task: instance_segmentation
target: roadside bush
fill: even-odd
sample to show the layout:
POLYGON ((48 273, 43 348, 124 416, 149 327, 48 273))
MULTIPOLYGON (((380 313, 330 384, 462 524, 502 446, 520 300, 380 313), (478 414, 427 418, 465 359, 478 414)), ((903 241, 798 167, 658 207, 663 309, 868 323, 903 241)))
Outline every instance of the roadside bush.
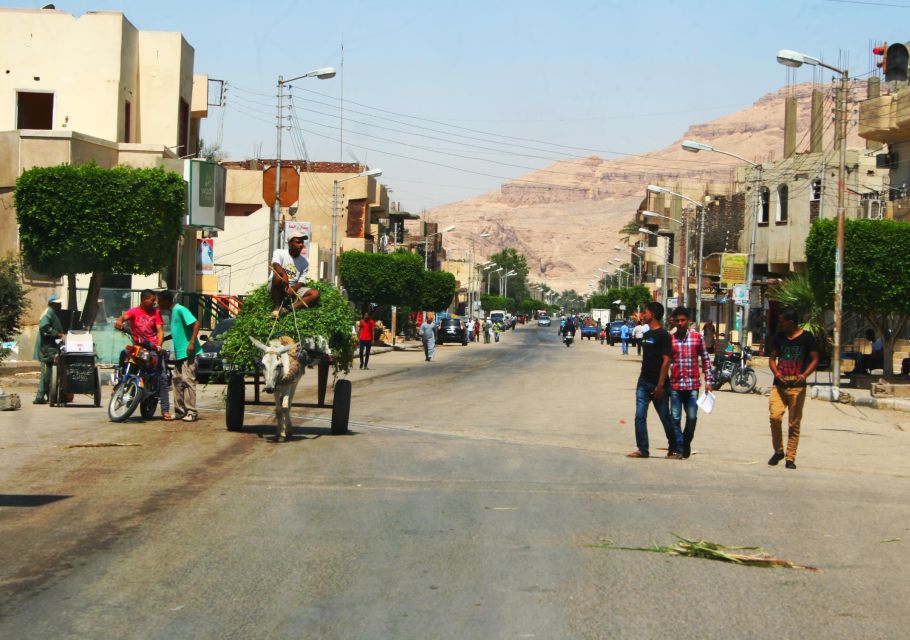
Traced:
MULTIPOLYGON (((21 324, 22 318, 29 305, 26 295, 27 291, 21 282, 21 272, 18 260, 12 256, 0 257, 0 342, 9 342, 21 331, 21 324)), ((0 363, 8 354, 8 350, 0 349, 0 363)))

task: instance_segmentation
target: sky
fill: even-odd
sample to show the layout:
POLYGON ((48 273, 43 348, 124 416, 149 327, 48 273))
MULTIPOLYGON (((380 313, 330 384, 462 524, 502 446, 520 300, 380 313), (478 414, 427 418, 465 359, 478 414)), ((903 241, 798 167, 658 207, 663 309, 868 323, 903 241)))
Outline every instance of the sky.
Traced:
POLYGON ((225 107, 211 107, 201 130, 206 143, 219 143, 228 159, 275 158, 277 77, 290 78, 324 66, 335 66, 340 73, 329 81, 312 78, 292 82, 281 157, 363 163, 383 171, 381 178, 403 209, 416 212, 497 189, 501 183, 561 159, 597 155, 608 159, 658 149, 678 139, 690 124, 700 123, 743 108, 789 81, 830 80, 831 74, 808 67, 789 71, 774 60, 778 49, 794 49, 846 67, 852 77, 862 77, 874 70, 870 41, 910 41, 910 27, 898 31, 896 25, 910 23, 910 0, 596 1, 356 1, 237 0, 58 1, 56 8, 77 15, 93 10, 120 10, 140 30, 180 31, 195 50, 195 72, 226 81, 225 107))

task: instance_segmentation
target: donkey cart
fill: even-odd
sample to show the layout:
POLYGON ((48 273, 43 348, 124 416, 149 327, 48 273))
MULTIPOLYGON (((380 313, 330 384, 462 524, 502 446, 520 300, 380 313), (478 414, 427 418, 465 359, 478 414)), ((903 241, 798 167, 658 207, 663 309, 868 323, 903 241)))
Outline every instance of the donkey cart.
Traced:
MULTIPOLYGON (((291 407, 302 408, 331 409, 331 435, 342 435, 348 433, 348 427, 351 398, 351 381, 342 379, 335 382, 332 405, 325 403, 331 357, 324 354, 316 354, 310 353, 310 367, 314 361, 317 371, 317 403, 292 402, 291 407)), ((251 405, 265 405, 274 406, 274 401, 262 400, 263 376, 259 369, 254 372, 232 371, 228 373, 226 389, 226 428, 231 431, 243 431, 245 407, 251 405), (249 385, 253 387, 253 400, 248 399, 246 390, 249 385)))

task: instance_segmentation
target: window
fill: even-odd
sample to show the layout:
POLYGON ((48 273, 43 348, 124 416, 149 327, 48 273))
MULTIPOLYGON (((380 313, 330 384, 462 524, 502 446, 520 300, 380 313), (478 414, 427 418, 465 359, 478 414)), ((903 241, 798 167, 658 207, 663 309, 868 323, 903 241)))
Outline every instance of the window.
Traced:
POLYGON ((776 224, 786 224, 788 219, 788 204, 789 192, 788 185, 778 185, 777 193, 776 224))
POLYGON ((821 199, 822 189, 822 185, 821 178, 815 178, 811 184, 811 201, 817 201, 821 199))
POLYGON ((768 224, 769 220, 770 196, 770 191, 768 187, 761 187, 760 191, 761 203, 761 212, 758 220, 759 224, 768 224))
POLYGON ((124 129, 123 142, 127 143, 131 142, 131 104, 129 101, 125 101, 124 110, 124 129))
POLYGON ((17 92, 17 129, 32 129, 51 130, 53 126, 54 93, 17 92))

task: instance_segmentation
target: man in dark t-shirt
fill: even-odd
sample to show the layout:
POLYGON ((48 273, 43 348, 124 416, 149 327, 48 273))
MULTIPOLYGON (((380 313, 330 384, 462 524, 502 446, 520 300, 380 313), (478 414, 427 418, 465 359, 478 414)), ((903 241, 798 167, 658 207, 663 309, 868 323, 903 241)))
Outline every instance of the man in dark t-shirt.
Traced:
POLYGON ((795 459, 799 438, 801 421, 806 392, 806 379, 817 367, 819 359, 818 347, 813 335, 799 326, 798 317, 794 309, 784 309, 779 316, 778 333, 772 342, 769 354, 769 366, 775 378, 769 401, 770 423, 774 453, 767 463, 773 467, 785 458, 787 469, 796 469, 795 459), (782 421, 784 412, 788 413, 789 426, 786 453, 784 451, 782 436, 782 421))
POLYGON ((678 443, 674 435, 669 406, 669 371, 672 354, 671 336, 662 326, 664 307, 659 302, 650 302, 640 314, 641 320, 650 327, 641 340, 643 353, 641 370, 636 389, 635 433, 637 449, 627 455, 631 458, 646 458, 650 456, 647 423, 648 404, 653 404, 662 423, 668 442, 668 458, 681 459, 678 443))

